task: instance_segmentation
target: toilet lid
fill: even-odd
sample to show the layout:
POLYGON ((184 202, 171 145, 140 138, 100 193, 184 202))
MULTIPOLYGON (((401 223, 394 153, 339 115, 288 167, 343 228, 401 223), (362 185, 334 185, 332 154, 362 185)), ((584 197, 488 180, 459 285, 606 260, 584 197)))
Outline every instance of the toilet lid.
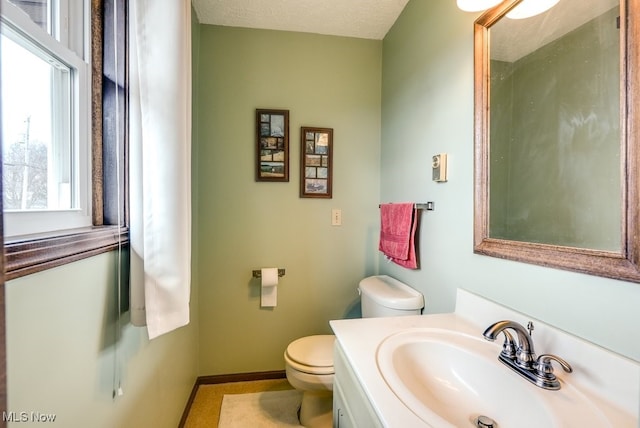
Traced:
POLYGON ((333 363, 333 347, 335 339, 335 335, 315 335, 301 338, 290 343, 286 350, 285 356, 291 366, 298 370, 314 374, 329 374, 334 372, 333 363))

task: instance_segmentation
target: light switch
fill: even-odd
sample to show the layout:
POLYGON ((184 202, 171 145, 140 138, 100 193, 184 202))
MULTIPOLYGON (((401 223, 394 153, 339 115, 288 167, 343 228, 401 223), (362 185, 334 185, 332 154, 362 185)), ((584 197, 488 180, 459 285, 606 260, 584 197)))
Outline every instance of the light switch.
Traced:
POLYGON ((342 216, 341 209, 332 209, 331 214, 331 225, 334 226, 341 226, 341 218, 342 216))

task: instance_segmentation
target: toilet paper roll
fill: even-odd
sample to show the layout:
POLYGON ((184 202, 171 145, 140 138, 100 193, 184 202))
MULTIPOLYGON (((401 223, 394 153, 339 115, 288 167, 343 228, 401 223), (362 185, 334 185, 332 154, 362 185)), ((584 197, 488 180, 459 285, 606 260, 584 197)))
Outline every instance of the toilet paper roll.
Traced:
POLYGON ((261 307, 276 307, 277 303, 277 286, 279 277, 278 276, 278 268, 262 268, 261 271, 261 307))

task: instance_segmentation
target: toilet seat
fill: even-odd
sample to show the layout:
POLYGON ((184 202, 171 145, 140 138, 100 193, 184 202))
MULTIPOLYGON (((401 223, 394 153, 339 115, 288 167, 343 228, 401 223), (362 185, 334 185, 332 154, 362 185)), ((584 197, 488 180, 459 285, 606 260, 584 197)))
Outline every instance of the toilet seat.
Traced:
POLYGON ((301 372, 318 375, 334 374, 333 359, 333 347, 335 340, 335 335, 315 335, 300 338, 290 343, 284 354, 286 363, 292 368, 301 372))

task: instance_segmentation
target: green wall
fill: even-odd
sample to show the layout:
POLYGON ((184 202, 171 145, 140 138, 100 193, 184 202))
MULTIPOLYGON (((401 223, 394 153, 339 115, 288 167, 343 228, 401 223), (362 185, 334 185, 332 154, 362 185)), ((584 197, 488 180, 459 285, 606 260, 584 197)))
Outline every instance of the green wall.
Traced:
MULTIPOLYGON (((8 410, 15 412, 33 412, 56 414, 56 427, 173 427, 177 426, 195 380, 196 360, 196 331, 193 324, 150 342, 145 329, 130 326, 127 313, 118 322, 117 311, 116 252, 111 252, 11 281, 6 284, 8 393, 8 410), (113 398, 113 392, 119 383, 125 394, 113 398)), ((16 423, 15 426, 39 426, 43 423, 16 423)))
POLYGON ((631 339, 637 337, 637 328, 640 324, 640 285, 504 260, 473 254, 473 22, 478 15, 461 12, 452 0, 429 1, 411 0, 383 42, 382 138, 381 151, 381 200, 389 201, 410 200, 435 202, 435 211, 422 213, 419 243, 421 247, 422 270, 410 271, 381 262, 381 270, 414 286, 425 294, 428 313, 448 312, 454 308, 455 289, 461 287, 539 319, 636 360, 640 360, 640 341, 631 339), (449 182, 437 184, 430 180, 430 156, 441 152, 449 153, 449 182))
POLYGON ((198 182, 200 318, 200 374, 207 375, 284 369, 283 352, 290 341, 301 336, 330 332, 328 320, 357 315, 357 284, 360 278, 376 272, 379 180, 381 53, 381 41, 296 33, 201 25, 198 101, 198 182), (254 178, 255 160, 255 108, 290 109, 290 182, 256 182, 254 178), (333 199, 299 199, 300 126, 334 128, 333 199), (260 281, 252 279, 252 270, 262 267, 276 267, 287 269, 278 286, 278 303, 276 308, 260 308, 260 281), (331 208, 342 209, 342 226, 331 226, 331 208))

